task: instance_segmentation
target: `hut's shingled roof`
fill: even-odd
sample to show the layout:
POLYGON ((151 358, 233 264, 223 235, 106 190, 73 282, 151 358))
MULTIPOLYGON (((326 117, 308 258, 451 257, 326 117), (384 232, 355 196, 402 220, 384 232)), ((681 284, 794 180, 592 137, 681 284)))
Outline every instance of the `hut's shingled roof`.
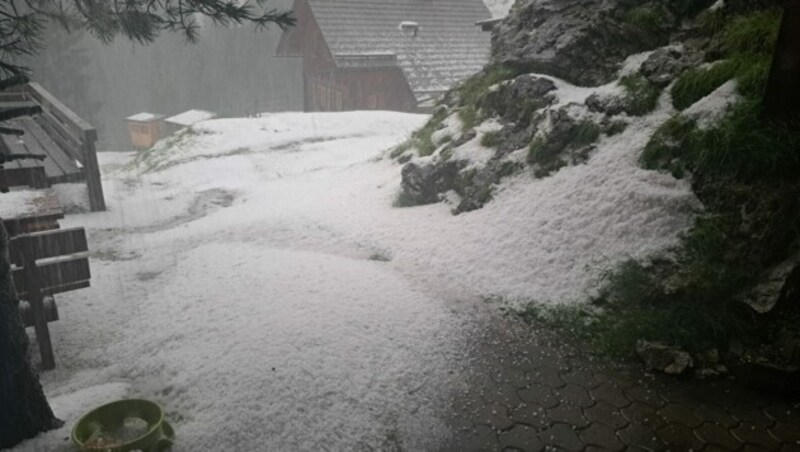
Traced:
POLYGON ((315 18, 334 57, 346 54, 352 62, 352 56, 360 54, 370 55, 392 53, 396 55, 397 63, 405 74, 412 89, 420 100, 430 93, 445 91, 455 83, 479 71, 488 60, 490 49, 490 36, 474 23, 491 18, 489 11, 481 0, 308 0, 315 18), (407 28, 403 32, 399 24, 413 22, 419 25, 416 35, 407 28))

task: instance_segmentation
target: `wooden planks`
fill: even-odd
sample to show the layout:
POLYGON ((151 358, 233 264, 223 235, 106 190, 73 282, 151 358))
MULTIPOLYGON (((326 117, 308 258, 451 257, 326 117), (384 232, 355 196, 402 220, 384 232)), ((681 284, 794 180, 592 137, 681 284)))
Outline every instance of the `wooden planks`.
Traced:
POLYGON ((23 242, 28 241, 37 260, 81 253, 88 251, 88 246, 85 229, 78 227, 79 228, 60 229, 20 235, 12 238, 9 243, 9 251, 12 263, 16 265, 23 265, 18 256, 22 254, 23 250, 23 242))
MULTIPOLYGON (((51 295, 90 286, 89 281, 91 277, 88 257, 74 257, 70 256, 53 262, 36 265, 39 290, 42 295, 51 295)), ((11 271, 19 298, 27 299, 30 294, 31 285, 24 268, 17 268, 11 271)))

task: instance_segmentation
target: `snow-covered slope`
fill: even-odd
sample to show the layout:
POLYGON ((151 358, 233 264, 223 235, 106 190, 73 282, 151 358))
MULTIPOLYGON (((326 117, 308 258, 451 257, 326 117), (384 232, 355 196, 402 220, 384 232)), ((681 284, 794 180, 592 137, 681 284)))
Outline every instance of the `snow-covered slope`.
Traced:
POLYGON ((101 154, 109 212, 70 216, 63 226, 84 225, 89 229, 94 287, 59 297, 60 321, 52 325, 59 370, 44 375, 44 385, 57 413, 68 426, 25 443, 18 450, 70 450, 63 438, 82 411, 114 398, 129 396, 152 398, 163 404, 179 433, 178 450, 339 450, 390 448, 397 440, 408 450, 435 449, 446 434, 436 415, 449 384, 449 370, 469 331, 459 323, 457 300, 494 294, 559 302, 581 300, 608 262, 647 254, 672 243, 687 221, 692 196, 686 183, 637 168, 633 149, 653 125, 645 121, 601 143, 601 151, 586 164, 564 169, 548 179, 533 181, 524 174, 506 182, 491 204, 475 212, 453 216, 445 204, 411 208, 392 208, 400 183, 399 166, 380 155, 426 121, 425 116, 394 113, 358 112, 333 114, 278 114, 256 119, 213 120, 196 125, 192 132, 165 142, 132 166, 129 155, 101 154))

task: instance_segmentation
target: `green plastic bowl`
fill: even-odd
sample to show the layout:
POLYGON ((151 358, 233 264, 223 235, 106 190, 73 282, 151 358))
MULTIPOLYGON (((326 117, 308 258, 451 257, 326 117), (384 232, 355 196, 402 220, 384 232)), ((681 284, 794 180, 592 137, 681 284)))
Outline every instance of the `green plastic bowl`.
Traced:
POLYGON ((99 407, 82 416, 74 426, 71 436, 73 443, 82 451, 125 452, 137 450, 148 452, 160 452, 170 448, 175 438, 174 431, 164 417, 163 411, 159 405, 151 401, 140 399, 127 399, 113 402, 99 407), (133 438, 125 438, 125 442, 106 443, 95 439, 111 432, 121 432, 128 418, 140 419, 147 423, 146 431, 140 435, 133 438))

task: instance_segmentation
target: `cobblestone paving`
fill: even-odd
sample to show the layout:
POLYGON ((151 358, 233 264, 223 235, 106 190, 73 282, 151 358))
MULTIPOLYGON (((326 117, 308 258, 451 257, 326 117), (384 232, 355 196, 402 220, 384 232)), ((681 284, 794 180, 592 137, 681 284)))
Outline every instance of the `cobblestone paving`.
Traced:
POLYGON ((756 393, 728 380, 709 382, 647 374, 637 365, 614 365, 581 352, 556 335, 524 324, 512 318, 501 318, 471 344, 473 361, 464 365, 468 370, 457 378, 456 394, 449 408, 454 437, 445 450, 474 451, 510 451, 565 450, 569 451, 628 450, 676 451, 761 450, 800 451, 800 405, 798 401, 756 393))

